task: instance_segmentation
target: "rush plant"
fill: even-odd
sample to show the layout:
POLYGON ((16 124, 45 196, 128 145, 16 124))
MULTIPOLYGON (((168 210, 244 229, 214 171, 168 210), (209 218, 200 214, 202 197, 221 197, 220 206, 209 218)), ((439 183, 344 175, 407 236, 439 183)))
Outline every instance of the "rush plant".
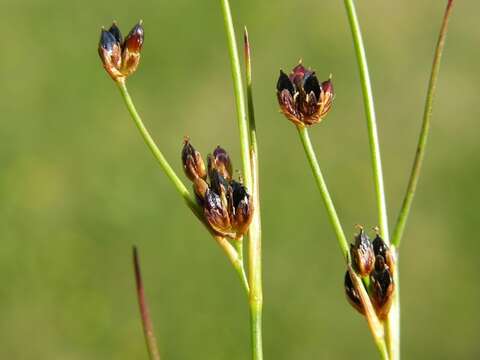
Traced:
POLYGON ((349 245, 309 136, 308 127, 319 123, 325 118, 332 106, 334 96, 332 79, 322 82, 318 80, 315 72, 304 67, 301 63, 294 67, 289 76, 281 70, 277 83, 277 97, 281 111, 296 127, 308 161, 311 168, 330 221, 335 232, 347 268, 344 280, 345 291, 347 299, 358 312, 365 316, 376 345, 383 359, 400 360, 400 308, 398 260, 398 250, 416 189, 426 148, 426 143, 430 127, 434 95, 447 32, 448 23, 453 7, 454 0, 448 0, 436 48, 428 87, 422 125, 416 153, 404 199, 392 237, 390 236, 379 139, 372 90, 365 49, 360 27, 353 0, 343 0, 350 26, 358 65, 368 132, 376 198, 379 228, 375 226, 375 239, 371 242, 361 225, 353 243, 349 245))
MULTIPOLYGON (((228 0, 220 0, 224 22, 231 67, 241 154, 242 179, 233 177, 233 162, 225 149, 218 146, 207 157, 205 162, 200 152, 195 149, 189 138, 185 138, 180 158, 184 172, 192 186, 191 192, 168 162, 150 134, 136 108, 127 88, 127 79, 138 69, 144 40, 143 22, 136 24, 124 39, 116 23, 107 29, 102 29, 98 49, 104 68, 117 86, 128 110, 143 139, 162 169, 186 204, 221 248, 237 273, 247 296, 250 313, 252 352, 252 360, 263 360, 262 339, 262 309, 263 305, 262 282, 261 232, 258 152, 253 99, 251 51, 247 30, 244 31, 244 76, 242 72, 230 7, 228 0)), ((370 239, 366 230, 360 224, 353 243, 349 244, 309 137, 309 127, 322 123, 334 105, 334 90, 332 77, 320 82, 315 72, 300 63, 288 74, 281 70, 277 83, 277 98, 281 112, 296 128, 345 261, 344 287, 347 299, 354 308, 365 317, 382 359, 400 360, 400 337, 399 320, 400 308, 398 262, 398 249, 412 204, 424 156, 431 119, 433 101, 453 0, 448 0, 434 57, 417 150, 402 207, 392 235, 390 236, 376 117, 365 49, 353 0, 343 0, 352 34, 359 71, 368 131, 379 225, 374 228, 374 240, 370 239)), ((151 360, 160 359, 143 287, 137 250, 134 248, 134 265, 140 311, 148 350, 151 360)))

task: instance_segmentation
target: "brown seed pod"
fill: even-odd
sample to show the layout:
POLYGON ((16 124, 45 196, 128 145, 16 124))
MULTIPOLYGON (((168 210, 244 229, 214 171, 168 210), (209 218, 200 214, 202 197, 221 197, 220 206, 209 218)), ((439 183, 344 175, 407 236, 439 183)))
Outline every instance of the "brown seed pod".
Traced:
POLYGON ((359 227, 361 231, 355 237, 355 241, 350 247, 350 251, 352 259, 352 264, 355 271, 362 277, 368 276, 373 269, 375 259, 373 247, 371 242, 364 230, 363 227, 359 227))
POLYGON ((345 294, 348 301, 360 314, 365 315, 365 312, 360 296, 355 288, 349 272, 348 269, 345 274, 344 280, 344 284, 345 294))
POLYGON ((394 283, 392 275, 384 259, 381 255, 376 255, 375 267, 370 276, 371 284, 371 294, 372 303, 379 319, 384 320, 387 318, 393 299, 394 283))
POLYGON ((193 147, 188 138, 184 139, 184 144, 181 155, 184 171, 186 175, 191 181, 195 181, 195 179, 200 178, 205 180, 207 176, 206 168, 201 155, 197 150, 193 147))

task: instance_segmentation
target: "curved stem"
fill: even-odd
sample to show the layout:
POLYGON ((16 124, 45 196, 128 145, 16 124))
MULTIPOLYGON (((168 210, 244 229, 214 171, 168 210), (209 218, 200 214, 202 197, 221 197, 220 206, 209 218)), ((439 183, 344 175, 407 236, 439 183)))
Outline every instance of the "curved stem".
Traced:
POLYGON ((158 147, 145 126, 129 94, 124 80, 118 80, 116 83, 125 102, 126 106, 140 133, 145 142, 160 165, 160 166, 167 176, 172 182, 177 190, 186 202, 187 206, 195 212, 199 212, 200 211, 199 207, 194 198, 177 175, 168 162, 158 147))
POLYGON ((340 247, 343 255, 348 264, 349 262, 349 247, 342 227, 328 189, 313 148, 310 140, 307 128, 303 126, 297 126, 297 129, 311 168, 324 203, 331 223, 334 229, 340 247))
POLYGON ((351 29, 359 70, 363 96, 364 105, 367 121, 368 132, 373 170, 379 222, 380 231, 384 241, 389 244, 388 221, 383 175, 377 126, 370 78, 363 39, 353 0, 344 0, 351 29))
POLYGON ((233 81, 234 87, 235 101, 237 116, 237 121, 240 135, 241 153, 243 168, 243 173, 244 181, 248 189, 252 188, 251 168, 249 150, 249 135, 245 103, 239 57, 238 50, 236 43, 235 34, 231 12, 229 2, 228 0, 221 0, 224 23, 227 36, 227 41, 233 81))
POLYGON ((258 152, 254 111, 252 84, 251 50, 247 30, 245 27, 244 38, 244 55, 245 59, 248 108, 250 151, 250 160, 252 176, 252 192, 253 218, 249 228, 249 281, 251 290, 249 302, 250 304, 251 329, 254 359, 263 359, 262 342, 262 321, 263 299, 262 281, 261 224, 259 185, 258 152))
POLYGON ((404 199, 392 238, 392 244, 398 247, 403 235, 407 219, 409 215, 416 190, 424 158, 431 120, 433 103, 439 71, 447 33, 449 20, 452 11, 454 0, 449 0, 447 5, 440 30, 433 61, 427 92, 423 116, 423 121, 421 131, 418 142, 417 149, 404 199))

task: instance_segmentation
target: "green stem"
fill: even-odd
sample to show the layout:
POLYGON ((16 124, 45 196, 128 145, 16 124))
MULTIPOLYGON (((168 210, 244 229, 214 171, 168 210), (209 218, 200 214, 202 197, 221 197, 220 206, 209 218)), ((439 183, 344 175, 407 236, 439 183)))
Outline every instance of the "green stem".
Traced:
POLYGON ((332 200, 330 195, 313 148, 310 140, 307 128, 303 126, 297 126, 297 129, 311 168, 324 203, 331 223, 337 236, 337 240, 341 249, 343 255, 347 262, 349 262, 349 246, 332 200))
POLYGON ((241 153, 243 168, 243 175, 245 184, 248 189, 252 189, 252 181, 249 148, 249 134, 245 104, 244 92, 243 88, 241 71, 238 51, 232 17, 229 2, 228 0, 221 0, 222 9, 226 34, 227 34, 227 41, 233 81, 234 87, 235 101, 237 116, 237 121, 240 135, 241 153))
POLYGON ((201 211, 193 196, 190 193, 168 162, 158 147, 145 126, 128 92, 125 81, 121 80, 116 82, 116 83, 125 102, 127 108, 139 131, 145 142, 160 165, 160 166, 185 201, 188 207, 197 214, 201 211))
POLYGON ((239 238, 241 239, 234 239, 233 241, 236 252, 238 257, 237 266, 235 266, 235 267, 243 285, 247 295, 248 297, 250 293, 250 288, 249 286, 248 279, 245 272, 243 253, 243 238, 239 238))
POLYGON ((249 281, 251 290, 249 302, 250 304, 251 330, 253 354, 253 359, 263 359, 262 342, 262 316, 263 302, 262 279, 261 237, 261 217, 260 206, 259 183, 258 152, 254 111, 252 84, 251 50, 247 30, 245 27, 244 38, 244 54, 245 58, 249 127, 250 153, 250 160, 252 175, 252 203, 254 211, 252 221, 249 228, 249 281))
POLYGON ((353 0, 344 0, 351 29, 359 70, 363 96, 364 105, 367 121, 368 132, 373 170, 379 222, 380 230, 382 236, 385 242, 389 243, 388 221, 381 159, 378 135, 371 83, 369 73, 365 50, 360 27, 353 0))
POLYGON ((160 360, 160 356, 156 339, 154 334, 153 323, 150 316, 149 309, 146 298, 143 285, 137 248, 134 245, 133 250, 133 258, 136 287, 137 295, 140 311, 142 321, 142 325, 143 329, 148 352, 151 360, 160 360))
MULTIPOLYGON (((367 121, 368 132, 374 179, 380 232, 385 242, 389 244, 389 237, 388 220, 380 150, 372 90, 365 49, 360 27, 353 0, 344 0, 346 10, 352 34, 359 70, 365 110, 367 121)), ((395 300, 392 306, 387 320, 385 324, 386 328, 386 341, 391 360, 399 360, 400 356, 400 322, 399 313, 400 309, 399 294, 399 279, 397 278, 397 288, 395 292, 395 300)))
POLYGON ((447 5, 440 30, 435 52, 427 92, 423 116, 423 121, 421 131, 418 142, 416 154, 413 164, 407 188, 403 202, 392 238, 392 244, 398 247, 403 236, 407 219, 409 215, 416 190, 424 158, 431 121, 433 102, 435 94, 439 71, 447 33, 449 20, 453 7, 453 0, 449 0, 447 5))

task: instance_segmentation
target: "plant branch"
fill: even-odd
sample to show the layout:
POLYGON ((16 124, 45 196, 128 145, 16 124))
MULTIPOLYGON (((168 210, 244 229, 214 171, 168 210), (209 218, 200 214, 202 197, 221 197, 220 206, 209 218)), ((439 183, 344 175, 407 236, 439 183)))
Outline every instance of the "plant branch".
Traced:
POLYGON ((427 92, 423 116, 422 126, 418 142, 417 149, 404 199, 397 221, 395 229, 392 238, 392 245, 399 246, 404 232, 407 219, 411 210, 412 204, 418 183, 425 154, 428 136, 431 122, 432 114, 433 102, 436 90, 437 81, 448 28, 449 19, 452 12, 454 1, 449 0, 447 4, 439 34, 433 61, 427 92))
POLYGON ((135 276, 137 297, 139 305, 143 329, 146 343, 150 359, 153 360, 160 360, 160 356, 156 339, 154 333, 153 324, 150 316, 149 309, 146 298, 143 285, 137 248, 134 245, 133 250, 133 259, 135 276))
POLYGON ((349 248, 347 240, 328 189, 316 156, 310 140, 309 134, 307 128, 303 126, 297 126, 298 133, 311 168, 326 209, 331 223, 335 232, 339 246, 346 261, 348 264, 350 261, 349 248))
POLYGON ((225 253, 233 266, 239 275, 247 294, 249 293, 249 288, 244 268, 243 262, 239 260, 239 256, 234 247, 230 244, 228 240, 216 234, 205 220, 202 208, 198 205, 196 201, 176 174, 167 161, 151 136, 148 130, 145 126, 128 92, 126 85, 124 81, 118 81, 117 84, 129 112, 145 142, 159 163, 162 169, 173 183, 177 190, 183 198, 190 209, 197 218, 206 228, 225 253))
POLYGON ((261 217, 260 206, 259 183, 258 154, 254 109, 252 85, 251 51, 247 29, 245 27, 244 36, 244 56, 245 60, 248 110, 250 150, 250 160, 252 176, 252 188, 253 218, 249 228, 249 282, 251 290, 250 295, 251 330, 253 349, 253 358, 259 360, 263 359, 262 343, 262 316, 263 302, 262 279, 261 237, 261 217))
POLYGON ((361 31, 353 0, 344 0, 348 18, 351 29, 359 70, 365 111, 367 120, 368 133, 371 153, 375 187, 380 231, 384 241, 389 244, 388 220, 382 167, 378 134, 371 83, 366 56, 365 49, 363 42, 361 31))
POLYGON ((200 208, 193 197, 175 172, 166 159, 158 147, 145 126, 130 96, 124 80, 120 80, 116 82, 126 106, 140 133, 145 142, 160 165, 160 166, 169 179, 170 179, 177 190, 183 198, 189 208, 196 213, 202 212, 200 208))

